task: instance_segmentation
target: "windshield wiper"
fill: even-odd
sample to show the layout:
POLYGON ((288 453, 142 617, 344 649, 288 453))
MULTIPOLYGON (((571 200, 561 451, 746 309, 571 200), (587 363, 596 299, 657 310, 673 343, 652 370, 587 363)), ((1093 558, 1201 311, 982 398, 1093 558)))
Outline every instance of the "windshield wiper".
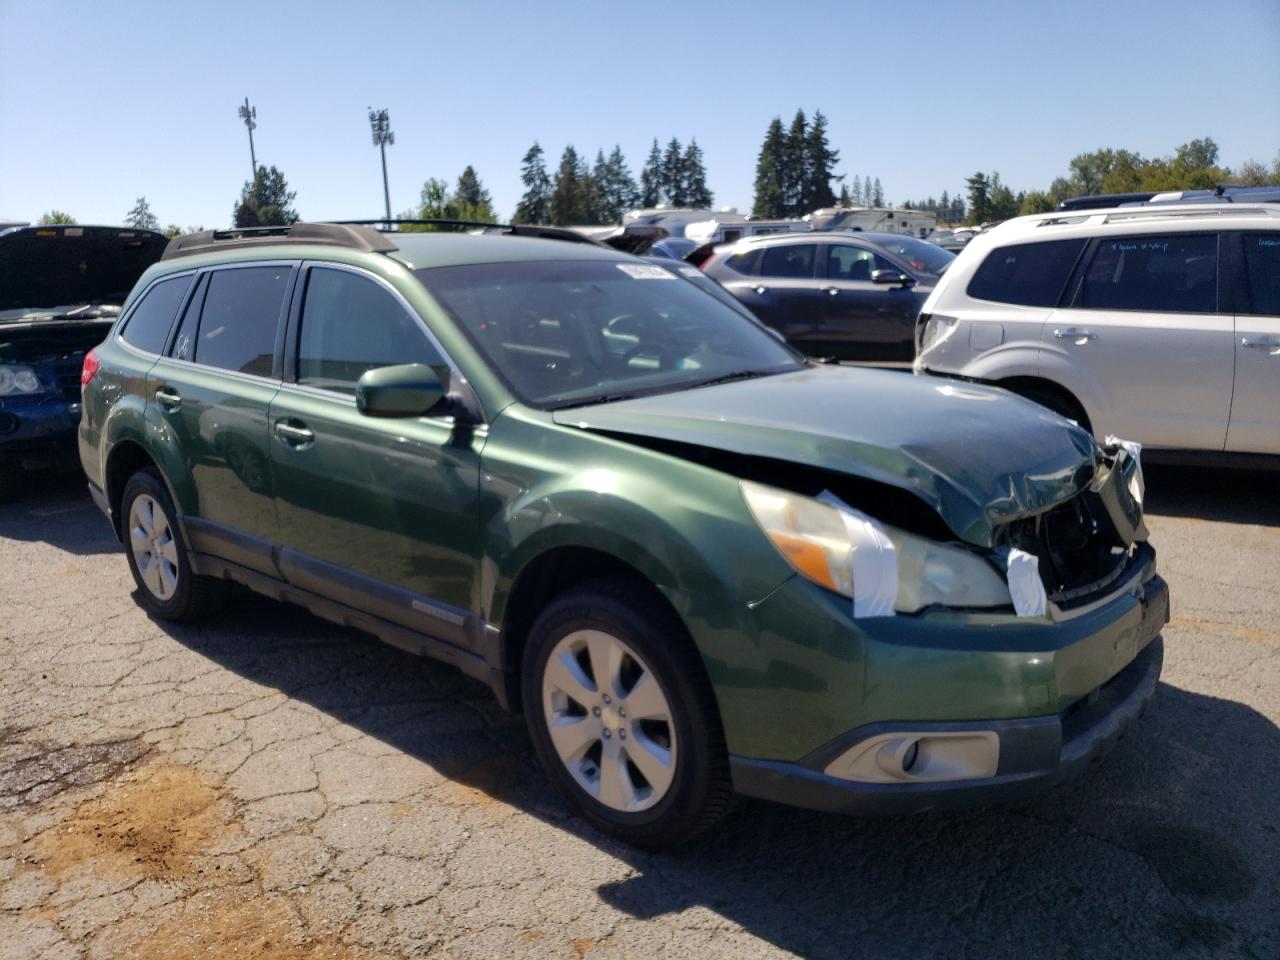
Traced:
POLYGON ((732 371, 719 376, 691 384, 687 389, 693 389, 759 377, 768 375, 774 371, 747 369, 745 370, 732 371))
POLYGON ((583 406, 596 405, 623 400, 632 399, 637 395, 633 393, 604 393, 596 395, 569 400, 553 405, 548 409, 555 410, 568 409, 583 406))

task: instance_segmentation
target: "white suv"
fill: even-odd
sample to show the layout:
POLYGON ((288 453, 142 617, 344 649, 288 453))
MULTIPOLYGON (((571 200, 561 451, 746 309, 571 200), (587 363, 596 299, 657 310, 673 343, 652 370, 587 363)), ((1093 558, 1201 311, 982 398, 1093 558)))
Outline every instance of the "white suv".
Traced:
POLYGON ((916 373, 942 374, 1001 385, 1031 398, 1092 429, 1097 437, 1113 434, 1161 449, 1280 454, 1280 204, 1216 203, 1050 213, 1014 219, 974 238, 949 269, 924 305, 917 327, 916 373))

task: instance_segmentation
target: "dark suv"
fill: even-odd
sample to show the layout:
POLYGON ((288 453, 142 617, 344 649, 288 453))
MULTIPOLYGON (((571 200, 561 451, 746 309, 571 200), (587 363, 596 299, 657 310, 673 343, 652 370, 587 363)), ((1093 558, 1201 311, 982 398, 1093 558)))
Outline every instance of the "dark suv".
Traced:
POLYGON ((1007 392, 808 361, 757 322, 664 267, 596 245, 516 236, 378 233, 355 226, 299 224, 285 232, 209 234, 180 238, 139 282, 111 336, 85 359, 80 451, 92 493, 125 544, 141 602, 159 618, 188 619, 214 610, 229 580, 449 663, 490 685, 504 704, 522 710, 547 775, 594 825, 640 844, 675 844, 716 821, 735 792, 830 810, 912 812, 1009 796, 1057 782, 1106 749, 1140 712, 1158 679, 1168 596, 1142 525, 1140 464, 1123 445, 1101 447, 1071 423, 1007 392))
POLYGON ((914 356, 914 326, 922 305, 955 255, 933 244, 902 235, 865 232, 817 232, 755 237, 717 248, 714 257, 700 266, 761 319, 810 356, 830 356, 840 360, 910 363, 914 356))

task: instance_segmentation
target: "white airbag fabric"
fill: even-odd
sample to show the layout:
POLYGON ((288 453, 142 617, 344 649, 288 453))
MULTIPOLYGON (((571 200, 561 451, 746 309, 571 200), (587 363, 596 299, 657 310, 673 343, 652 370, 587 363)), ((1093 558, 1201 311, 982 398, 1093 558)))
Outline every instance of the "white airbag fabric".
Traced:
POLYGON ((1006 564, 1008 588, 1017 616, 1044 616, 1047 608, 1047 595, 1038 571, 1039 557, 1020 549, 1004 547, 1000 552, 1006 564))
POLYGON ((1144 504, 1145 483, 1140 455, 1142 447, 1141 443, 1135 441, 1123 440, 1113 435, 1107 435, 1104 440, 1105 446, 1110 447, 1119 446, 1125 449, 1134 460, 1136 469, 1130 484, 1130 493, 1140 507, 1144 504))
POLYGON ((853 616, 857 618, 896 616, 894 606, 898 588, 898 569, 896 549, 884 530, 870 517, 856 510, 828 491, 824 491, 817 499, 837 509, 840 513, 852 546, 850 558, 852 564, 854 597, 853 616))

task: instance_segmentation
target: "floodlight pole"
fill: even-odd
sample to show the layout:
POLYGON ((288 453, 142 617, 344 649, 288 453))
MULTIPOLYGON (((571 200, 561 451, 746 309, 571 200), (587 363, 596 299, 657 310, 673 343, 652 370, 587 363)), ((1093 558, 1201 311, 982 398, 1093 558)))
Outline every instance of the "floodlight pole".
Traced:
POLYGON ((386 145, 394 145, 394 133, 390 130, 388 109, 375 110, 370 106, 368 115, 371 126, 373 144, 380 148, 383 180, 386 223, 389 227, 391 223, 391 214, 389 198, 389 190, 385 150, 386 145))
POLYGON ((243 105, 239 107, 239 115, 247 128, 251 155, 251 185, 256 179, 256 158, 253 141, 253 131, 256 127, 256 107, 251 107, 247 96, 243 105))

